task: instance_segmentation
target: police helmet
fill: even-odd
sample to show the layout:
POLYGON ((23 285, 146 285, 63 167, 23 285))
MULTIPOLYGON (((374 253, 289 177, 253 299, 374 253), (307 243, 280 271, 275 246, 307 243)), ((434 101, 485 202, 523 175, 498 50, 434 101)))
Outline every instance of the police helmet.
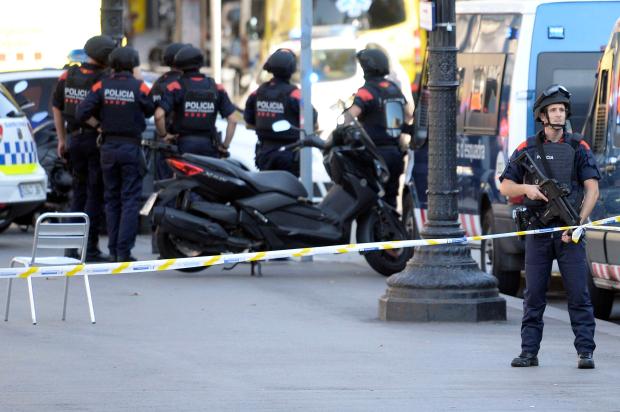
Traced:
POLYGON ((384 52, 375 48, 367 48, 358 52, 356 56, 364 72, 364 77, 379 76, 384 76, 389 74, 389 63, 388 58, 384 52))
POLYGON ((562 85, 555 84, 550 86, 539 95, 534 104, 533 109, 535 120, 541 122, 540 115, 546 107, 552 104, 563 103, 566 109, 566 118, 569 119, 571 112, 571 108, 570 101, 571 93, 562 85))
POLYGON ((109 59, 111 68, 116 71, 132 71, 134 67, 140 66, 139 56, 137 51, 131 47, 127 46, 117 48, 110 54, 109 59))
POLYGON ((271 73, 277 77, 290 78, 296 70, 297 62, 296 56, 292 50, 284 48, 280 48, 271 55, 264 64, 263 69, 271 73))
POLYGON ((85 54, 102 65, 107 63, 109 54, 116 48, 116 42, 110 37, 106 35, 100 35, 89 38, 84 46, 85 54))
POLYGON ((172 43, 165 48, 162 59, 165 66, 174 66, 174 58, 178 51, 183 48, 191 44, 183 43, 176 42, 172 43))
POLYGON ((175 55, 173 62, 173 66, 185 71, 193 69, 198 69, 204 65, 204 56, 201 50, 195 47, 190 45, 181 48, 175 55))

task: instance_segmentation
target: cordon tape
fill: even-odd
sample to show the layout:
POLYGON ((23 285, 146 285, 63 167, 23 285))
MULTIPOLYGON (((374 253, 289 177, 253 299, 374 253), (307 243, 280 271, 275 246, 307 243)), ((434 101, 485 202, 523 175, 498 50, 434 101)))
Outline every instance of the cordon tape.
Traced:
POLYGON ((586 228, 616 223, 620 223, 620 215, 595 221, 579 226, 566 226, 505 233, 466 237, 437 239, 423 239, 379 242, 328 246, 235 254, 228 254, 199 257, 112 263, 86 264, 55 266, 7 268, 0 268, 0 279, 38 277, 70 277, 78 275, 113 275, 150 272, 159 272, 169 270, 241 263, 262 261, 272 259, 335 254, 343 254, 355 252, 367 252, 421 246, 429 246, 466 243, 476 241, 549 233, 573 229, 573 241, 578 241, 580 235, 586 228))

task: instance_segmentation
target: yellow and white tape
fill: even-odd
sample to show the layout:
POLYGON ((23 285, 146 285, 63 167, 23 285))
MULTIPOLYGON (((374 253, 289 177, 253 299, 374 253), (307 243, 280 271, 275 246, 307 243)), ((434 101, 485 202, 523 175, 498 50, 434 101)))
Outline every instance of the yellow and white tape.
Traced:
POLYGON ((69 277, 79 275, 112 275, 162 271, 197 267, 232 264, 243 262, 253 262, 280 258, 376 251, 409 247, 454 244, 485 240, 556 232, 571 229, 592 227, 616 223, 620 223, 620 215, 599 220, 580 226, 567 226, 505 233, 466 237, 439 239, 424 239, 392 241, 328 246, 235 254, 228 254, 188 258, 168 259, 114 263, 84 264, 61 266, 28 267, 12 268, 0 268, 0 278, 56 277, 65 276, 69 277))

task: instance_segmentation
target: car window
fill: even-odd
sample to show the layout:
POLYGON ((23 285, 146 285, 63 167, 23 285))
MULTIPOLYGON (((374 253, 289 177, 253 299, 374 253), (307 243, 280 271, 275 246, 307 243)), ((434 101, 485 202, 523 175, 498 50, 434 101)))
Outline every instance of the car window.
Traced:
POLYGON ((0 86, 0 118, 8 117, 17 115, 21 113, 20 109, 16 106, 7 90, 4 87, 0 86))
MULTIPOLYGON (((52 96, 58 79, 51 77, 46 78, 32 79, 27 79, 28 85, 26 89, 20 94, 27 100, 35 105, 24 110, 29 118, 32 114, 44 111, 48 112, 51 117, 52 109, 52 96)), ((12 90, 14 86, 19 80, 4 82, 3 84, 10 90, 12 90)))
POLYGON ((467 131, 477 132, 478 131, 493 134, 497 133, 498 123, 498 113, 502 81, 506 57, 506 54, 496 54, 486 53, 484 54, 469 54, 470 60, 465 64, 471 74, 465 77, 468 87, 465 91, 465 113, 464 126, 467 131))
POLYGON ((360 29, 379 29, 400 23, 405 21, 406 16, 404 2, 403 0, 373 0, 353 5, 349 2, 344 2, 340 0, 313 0, 313 24, 317 26, 350 24, 354 22, 360 25, 360 29))

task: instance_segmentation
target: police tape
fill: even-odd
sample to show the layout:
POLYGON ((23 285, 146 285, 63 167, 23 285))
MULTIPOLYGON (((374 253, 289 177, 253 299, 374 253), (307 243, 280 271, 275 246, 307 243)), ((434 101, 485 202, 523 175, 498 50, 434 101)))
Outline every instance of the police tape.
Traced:
POLYGON ((127 262, 47 266, 38 266, 0 269, 0 278, 57 277, 70 277, 82 275, 113 275, 162 271, 242 263, 247 262, 256 262, 274 259, 334 254, 333 255, 357 252, 371 252, 421 246, 431 246, 468 243, 469 242, 548 233, 599 226, 615 223, 620 223, 620 215, 599 220, 580 226, 566 226, 477 236, 437 239, 424 239, 393 241, 313 247, 272 251, 226 254, 198 257, 127 262))

